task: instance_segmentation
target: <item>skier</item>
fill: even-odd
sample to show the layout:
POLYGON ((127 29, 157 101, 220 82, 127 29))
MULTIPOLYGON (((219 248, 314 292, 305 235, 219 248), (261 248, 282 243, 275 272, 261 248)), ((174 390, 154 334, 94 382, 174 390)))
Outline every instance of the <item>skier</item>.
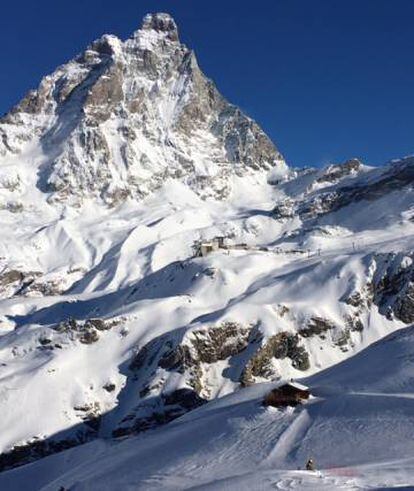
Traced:
POLYGON ((311 471, 315 471, 316 469, 315 464, 312 458, 309 458, 309 459, 306 464, 306 470, 311 471))

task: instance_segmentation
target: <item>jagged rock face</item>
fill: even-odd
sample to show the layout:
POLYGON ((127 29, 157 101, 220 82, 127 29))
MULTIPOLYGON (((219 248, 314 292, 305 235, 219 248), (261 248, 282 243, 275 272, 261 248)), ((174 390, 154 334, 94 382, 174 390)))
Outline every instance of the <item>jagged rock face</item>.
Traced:
POLYGON ((40 152, 38 188, 50 194, 50 201, 57 200, 77 204, 85 197, 100 198, 111 206, 129 197, 140 198, 157 188, 168 178, 178 178, 186 182, 203 197, 225 198, 231 191, 231 176, 266 170, 284 162, 281 155, 257 124, 225 100, 200 70, 193 52, 179 42, 177 28, 173 19, 168 14, 151 14, 145 17, 142 28, 125 42, 107 35, 96 41, 82 54, 43 79, 37 91, 30 92, 22 102, 0 121, 0 156, 7 158, 24 153, 28 143, 36 143, 40 152))
POLYGON ((315 335, 324 336, 324 333, 335 328, 335 324, 328 320, 318 317, 311 318, 306 327, 302 328, 299 332, 301 336, 306 337, 310 337, 315 335))
POLYGON ((66 271, 66 274, 48 275, 41 271, 33 271, 10 269, 6 267, 0 274, 0 299, 22 296, 26 297, 47 296, 55 296, 60 294, 67 289, 74 279, 78 278, 83 272, 79 270, 66 271))
POLYGON ((298 171, 295 177, 308 179, 309 184, 304 188, 302 193, 295 192, 291 194, 282 195, 272 210, 272 216, 277 220, 283 221, 295 218, 300 218, 302 222, 314 223, 332 213, 338 212, 349 206, 365 202, 368 205, 387 196, 391 193, 403 190, 409 193, 414 182, 414 157, 407 157, 394 161, 381 172, 365 166, 357 159, 353 159, 341 164, 330 165, 324 170, 306 169, 298 171), (369 176, 366 180, 363 175, 369 176))
POLYGON ((410 324, 414 322, 414 277, 413 254, 406 255, 398 254, 378 255, 375 259, 376 269, 371 288, 373 301, 378 307, 381 313, 392 319, 394 317, 400 320, 406 324, 410 324))
MULTIPOLYGON (((405 158, 400 163, 395 165, 386 173, 371 182, 355 185, 346 185, 338 188, 334 191, 330 191, 322 193, 309 201, 298 207, 298 213, 305 218, 310 218, 336 211, 353 203, 357 203, 361 201, 374 201, 392 192, 400 189, 406 186, 411 186, 414 181, 413 158, 405 158)), ((351 166, 353 174, 361 167, 351 166)))
POLYGON ((351 159, 342 164, 332 165, 328 166, 322 175, 316 179, 316 183, 334 183, 343 178, 350 175, 355 174, 361 169, 362 165, 361 161, 358 159, 351 159))
POLYGON ((119 436, 142 431, 170 421, 206 402, 214 396, 211 392, 217 377, 231 377, 224 367, 240 363, 240 368, 234 379, 238 385, 245 386, 260 380, 274 380, 280 378, 280 374, 274 365, 274 360, 288 358, 295 369, 302 371, 309 369, 309 357, 304 347, 300 346, 298 335, 282 332, 269 338, 264 338, 257 326, 251 325, 244 326, 236 322, 227 321, 219 325, 189 331, 179 343, 170 334, 154 339, 140 349, 130 364, 131 375, 138 385, 140 399, 131 412, 122 419, 113 434, 119 436), (185 387, 170 392, 168 380, 178 374, 185 387), (253 352, 248 350, 254 348, 253 352))
POLYGON ((276 219, 282 219, 293 218, 295 214, 295 201, 289 198, 287 198, 277 204, 272 211, 272 216, 276 219))
POLYGON ((23 445, 16 445, 9 451, 0 455, 0 471, 2 471, 16 467, 36 460, 73 447, 82 443, 84 443, 94 436, 91 431, 89 434, 85 433, 76 438, 69 438, 65 440, 47 442, 43 440, 35 440, 23 445))
MULTIPOLYGON (((352 331, 362 331, 364 327, 360 315, 371 310, 373 304, 377 307, 380 314, 391 320, 396 319, 406 324, 414 323, 414 262, 413 253, 404 253, 380 253, 370 256, 367 271, 367 281, 360 290, 355 291, 342 301, 354 308, 354 315, 347 317, 348 329, 352 331)), ((319 321, 317 324, 318 334, 332 328, 326 322, 319 327, 319 321)), ((301 330, 301 336, 306 331, 301 330)))
POLYGON ((220 360, 224 360, 239 353, 247 347, 251 328, 247 327, 243 327, 233 322, 226 322, 220 326, 216 326, 206 330, 197 330, 192 332, 190 337, 189 344, 185 346, 181 345, 171 352, 166 354, 160 362, 160 366, 168 368, 179 367, 185 366, 188 360, 199 363, 214 363, 220 360))
POLYGON ((290 358, 293 367, 304 372, 310 367, 309 356, 304 347, 299 345, 299 336, 292 333, 282 332, 271 337, 258 349, 254 355, 248 362, 242 373, 241 380, 242 385, 246 386, 261 380, 273 380, 281 377, 272 363, 272 359, 281 359, 290 358))
POLYGON ((240 364, 239 370, 234 379, 239 386, 246 386, 259 381, 268 381, 280 379, 281 374, 275 365, 276 360, 288 359, 295 370, 306 371, 310 368, 309 354, 300 342, 300 335, 284 332, 265 338, 256 325, 244 326, 236 322, 226 321, 220 325, 188 332, 178 345, 172 337, 168 335, 155 339, 140 349, 130 365, 133 375, 142 387, 140 394, 141 400, 132 413, 128 414, 120 423, 114 434, 119 436, 133 432, 138 432, 169 421, 194 408, 212 398, 211 390, 218 377, 231 377, 224 367, 240 364), (187 387, 168 393, 168 376, 178 374, 187 387))
POLYGON ((243 326, 234 322, 227 321, 218 326, 212 326, 207 329, 194 330, 188 333, 178 345, 169 335, 156 339, 141 348, 130 364, 130 368, 135 372, 150 367, 160 368, 169 372, 176 372, 183 375, 189 388, 193 389, 198 395, 205 398, 209 397, 208 387, 202 382, 205 375, 204 367, 226 360, 243 352, 249 344, 253 329, 253 326, 243 326))

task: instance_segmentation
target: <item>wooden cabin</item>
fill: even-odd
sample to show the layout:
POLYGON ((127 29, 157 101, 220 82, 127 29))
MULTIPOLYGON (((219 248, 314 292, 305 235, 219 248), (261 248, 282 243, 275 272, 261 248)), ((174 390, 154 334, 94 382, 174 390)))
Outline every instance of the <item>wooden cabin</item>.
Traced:
POLYGON ((308 388, 301 384, 294 382, 288 382, 276 388, 271 390, 265 397, 263 403, 266 406, 281 407, 292 406, 296 406, 303 403, 310 398, 310 392, 308 388))

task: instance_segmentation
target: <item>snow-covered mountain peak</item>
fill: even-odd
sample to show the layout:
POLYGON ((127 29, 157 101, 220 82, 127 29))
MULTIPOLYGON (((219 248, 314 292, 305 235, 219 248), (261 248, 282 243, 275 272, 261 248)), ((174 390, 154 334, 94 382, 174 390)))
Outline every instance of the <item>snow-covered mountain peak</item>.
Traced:
POLYGON ((144 17, 142 26, 141 30, 153 30, 157 32, 162 34, 170 40, 173 41, 178 41, 178 31, 177 26, 173 18, 167 13, 149 13, 144 17))
MULTIPOLYGON (((41 191, 50 204, 59 202, 79 206, 87 198, 112 206, 128 199, 140 199, 157 189, 169 179, 178 179, 203 198, 223 199, 231 195, 235 177, 256 176, 260 179, 274 166, 285 168, 283 158, 269 139, 256 123, 223 98, 213 83, 200 70, 194 53, 179 42, 176 24, 168 14, 148 14, 144 19, 142 28, 124 42, 112 35, 105 35, 93 43, 81 54, 44 78, 36 91, 31 91, 0 123, 0 166, 4 163, 16 165, 22 182, 41 191), (25 178, 26 174, 37 175, 37 180, 25 178)), ((6 199, 23 203, 23 196, 15 191, 6 199)))
MULTIPOLYGON (((91 45, 86 51, 86 53, 89 51, 93 51, 97 52, 101 57, 106 55, 112 58, 122 55, 123 45, 122 41, 118 37, 114 35, 104 34, 102 37, 94 41, 91 45)), ((79 57, 81 61, 85 61, 85 52, 79 57)))
POLYGON ((177 25, 174 19, 167 13, 148 13, 143 19, 141 27, 133 33, 132 38, 126 42, 135 49, 141 49, 153 51, 165 51, 167 52, 172 49, 180 49, 184 51, 189 51, 180 41, 179 38, 177 25))

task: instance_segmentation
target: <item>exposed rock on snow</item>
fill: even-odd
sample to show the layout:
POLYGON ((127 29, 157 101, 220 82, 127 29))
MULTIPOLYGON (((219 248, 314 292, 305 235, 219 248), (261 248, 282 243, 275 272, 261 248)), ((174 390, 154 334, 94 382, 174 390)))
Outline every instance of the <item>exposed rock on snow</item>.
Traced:
POLYGON ((335 324, 328 320, 318 317, 314 317, 309 320, 306 327, 302 328, 299 332, 300 335, 304 337, 308 337, 316 335, 323 337, 326 331, 331 330, 335 328, 335 324))
POLYGON ((280 378, 281 374, 277 371, 272 363, 273 358, 280 359, 290 358, 293 367, 304 372, 310 367, 308 354, 303 346, 299 346, 299 335, 283 332, 271 337, 258 349, 254 355, 248 362, 242 373, 241 380, 242 385, 246 386, 261 380, 274 380, 280 378))
POLYGON ((336 165, 329 165, 323 172, 321 176, 316 179, 316 183, 335 183, 344 177, 357 174, 361 170, 363 163, 358 159, 351 159, 342 164, 336 165))
POLYGON ((374 275, 372 287, 373 293, 373 301, 379 308, 381 313, 391 318, 394 316, 406 324, 410 324, 414 322, 414 278, 413 253, 409 255, 399 254, 380 255, 375 257, 376 270, 374 275))

